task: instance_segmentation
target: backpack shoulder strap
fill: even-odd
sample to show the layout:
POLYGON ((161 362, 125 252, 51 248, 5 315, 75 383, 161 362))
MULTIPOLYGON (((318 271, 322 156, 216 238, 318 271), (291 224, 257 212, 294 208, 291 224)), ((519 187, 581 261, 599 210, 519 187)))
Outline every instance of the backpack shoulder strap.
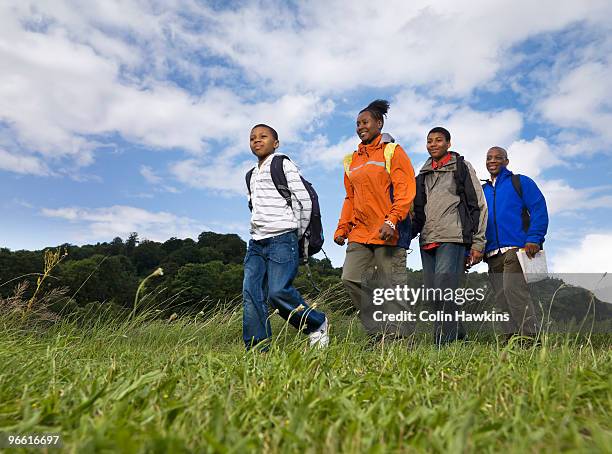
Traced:
POLYGON ((530 213, 527 207, 523 198, 522 183, 521 185, 520 174, 512 174, 511 179, 512 184, 517 194, 521 200, 523 205, 521 212, 521 217, 523 229, 526 232, 528 232, 530 225, 530 213))
POLYGON ((457 153, 453 152, 456 157, 456 168, 454 172, 454 177, 456 185, 456 193, 459 197, 460 201, 459 208, 459 214, 462 227, 463 241, 466 244, 471 244, 473 240, 473 236, 477 233, 480 223, 480 207, 478 201, 478 196, 476 192, 476 188, 472 180, 468 166, 465 161, 465 158, 457 153))
POLYGON ((292 206, 291 193, 288 187, 286 176, 284 172, 283 165, 284 159, 291 159, 284 155, 275 155, 272 159, 270 167, 271 175, 272 180, 277 190, 284 199, 290 208, 292 206))
POLYGON ((350 176, 350 167, 353 158, 354 152, 353 152, 344 156, 343 160, 343 164, 344 170, 347 176, 350 176))
POLYGON ((385 166, 388 173, 390 174, 391 170, 391 161, 394 155, 395 149, 397 145, 396 143, 387 143, 385 146, 384 150, 385 166))
POLYGON ((469 172, 463 156, 455 152, 451 152, 456 156, 456 168, 454 173, 454 177, 456 184, 457 194, 462 194, 465 190, 465 182, 469 172))
POLYGON ((246 185, 248 192, 249 199, 248 202, 249 209, 252 211, 253 205, 252 207, 251 194, 251 186, 250 188, 252 175, 255 169, 255 167, 253 167, 246 173, 245 177, 246 185))
POLYGON ((522 187, 519 174, 512 174, 511 178, 512 184, 516 192, 521 199, 523 199, 523 194, 522 187))

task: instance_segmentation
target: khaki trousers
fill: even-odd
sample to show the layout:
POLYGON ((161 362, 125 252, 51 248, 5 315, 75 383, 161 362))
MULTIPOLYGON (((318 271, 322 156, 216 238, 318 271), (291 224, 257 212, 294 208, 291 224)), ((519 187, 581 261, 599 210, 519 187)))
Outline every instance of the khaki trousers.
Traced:
POLYGON ((517 256, 517 249, 512 249, 502 254, 498 254, 487 259, 491 281, 493 286, 496 309, 510 313, 510 321, 502 325, 505 334, 519 334, 529 336, 535 336, 539 329, 539 324, 527 284, 525 280, 521 266, 517 256))
POLYGON ((374 245, 350 242, 347 247, 345 261, 343 266, 342 281, 354 305, 360 312, 360 319, 365 330, 368 334, 383 333, 391 333, 402 336, 407 336, 413 332, 412 327, 406 322, 375 321, 375 311, 380 319, 380 311, 389 314, 397 314, 409 308, 406 303, 396 300, 386 301, 381 305, 373 305, 373 295, 374 289, 387 288, 394 288, 399 285, 403 287, 407 282, 406 257, 406 250, 397 246, 374 245))

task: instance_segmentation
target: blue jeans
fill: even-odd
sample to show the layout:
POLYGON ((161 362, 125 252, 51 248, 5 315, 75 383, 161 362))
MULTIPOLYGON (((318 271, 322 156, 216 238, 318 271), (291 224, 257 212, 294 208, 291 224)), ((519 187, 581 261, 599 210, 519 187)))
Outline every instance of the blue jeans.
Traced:
POLYGON ((271 331, 268 300, 274 309, 278 309, 280 315, 292 325, 308 334, 320 328, 325 319, 325 314, 309 308, 292 284, 298 270, 299 259, 298 242, 296 230, 283 234, 261 240, 250 240, 244 262, 243 301, 243 338, 247 349, 271 337, 271 331), (302 310, 295 311, 300 305, 304 306, 302 310))
MULTIPOLYGON (((426 289, 440 289, 444 292, 447 288, 453 290, 458 288, 460 278, 464 271, 466 246, 458 243, 443 243, 436 248, 428 250, 421 249, 424 285, 426 289)), ((465 338, 466 334, 462 323, 455 319, 455 311, 462 309, 452 301, 447 301, 436 298, 432 303, 434 311, 442 317, 444 321, 435 321, 434 326, 434 342, 439 345, 465 338)))

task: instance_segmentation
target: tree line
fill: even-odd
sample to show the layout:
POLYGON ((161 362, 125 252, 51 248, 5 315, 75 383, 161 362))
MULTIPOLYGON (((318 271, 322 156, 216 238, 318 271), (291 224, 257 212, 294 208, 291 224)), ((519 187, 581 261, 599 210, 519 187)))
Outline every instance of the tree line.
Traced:
MULTIPOLYGON (((70 298, 70 310, 93 303, 105 303, 127 308, 132 306, 139 283, 159 266, 163 269, 163 276, 147 281, 149 304, 160 305, 179 304, 184 311, 213 309, 220 303, 233 302, 240 305, 239 296, 242 290, 243 262, 247 244, 237 234, 222 234, 204 231, 196 239, 171 238, 164 242, 158 242, 145 239, 140 240, 136 232, 130 234, 126 240, 116 236, 112 241, 79 246, 70 244, 59 245, 63 258, 45 281, 45 290, 61 287, 70 298)), ((44 250, 32 251, 12 251, 3 247, 0 251, 0 296, 6 298, 13 294, 18 283, 29 282, 23 297, 29 298, 34 291, 37 279, 44 267, 44 250)), ((312 278, 307 277, 305 270, 301 270, 295 283, 307 292, 315 285, 321 289, 339 282, 341 270, 334 268, 328 259, 311 259, 312 278)))
MULTIPOLYGON (((130 234, 126 240, 116 236, 112 241, 79 246, 66 243, 55 248, 61 251, 62 259, 45 280, 42 291, 61 290, 66 297, 58 300, 53 309, 64 312, 71 312, 103 305, 131 310, 137 289, 141 281, 160 266, 164 275, 148 280, 144 293, 147 299, 146 306, 182 312, 194 312, 214 310, 221 304, 241 305, 243 262, 247 244, 237 234, 222 234, 204 231, 196 239, 171 238, 164 242, 140 240, 137 233, 130 234)), ((590 314, 597 320, 612 324, 612 305, 598 300, 584 289, 565 285, 559 279, 550 279, 531 286, 532 297, 556 320, 582 320, 590 314)), ((0 298, 5 300, 15 294, 18 288, 22 293, 21 298, 27 300, 33 295, 45 263, 45 250, 29 251, 0 248, 0 298), (23 288, 23 282, 27 282, 27 287, 23 288)), ((340 282, 341 268, 334 268, 329 259, 310 259, 310 277, 306 268, 302 266, 295 281, 296 287, 305 294, 314 294, 340 282)), ((488 279, 486 273, 469 273, 466 285, 476 288, 486 286, 488 279)), ((414 287, 422 286, 422 272, 407 269, 407 285, 414 287)), ((490 298, 483 307, 473 307, 478 311, 490 306, 490 298)))

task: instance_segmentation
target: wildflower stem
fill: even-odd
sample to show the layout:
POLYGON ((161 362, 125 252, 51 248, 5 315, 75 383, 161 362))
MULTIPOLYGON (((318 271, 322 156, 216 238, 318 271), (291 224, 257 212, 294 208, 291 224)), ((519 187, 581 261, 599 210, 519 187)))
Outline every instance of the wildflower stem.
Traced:
POLYGON ((149 275, 143 279, 138 288, 135 295, 132 313, 131 313, 129 318, 130 320, 134 318, 139 300, 139 296, 141 291, 144 287, 146 282, 151 278, 157 276, 163 276, 163 268, 159 267, 149 275))
POLYGON ((32 296, 28 302, 26 308, 26 312, 30 311, 42 286, 44 282, 51 272, 61 261, 67 254, 67 252, 62 253, 62 249, 58 247, 55 251, 50 250, 46 250, 44 254, 44 266, 43 273, 37 279, 37 283, 36 288, 32 296))

